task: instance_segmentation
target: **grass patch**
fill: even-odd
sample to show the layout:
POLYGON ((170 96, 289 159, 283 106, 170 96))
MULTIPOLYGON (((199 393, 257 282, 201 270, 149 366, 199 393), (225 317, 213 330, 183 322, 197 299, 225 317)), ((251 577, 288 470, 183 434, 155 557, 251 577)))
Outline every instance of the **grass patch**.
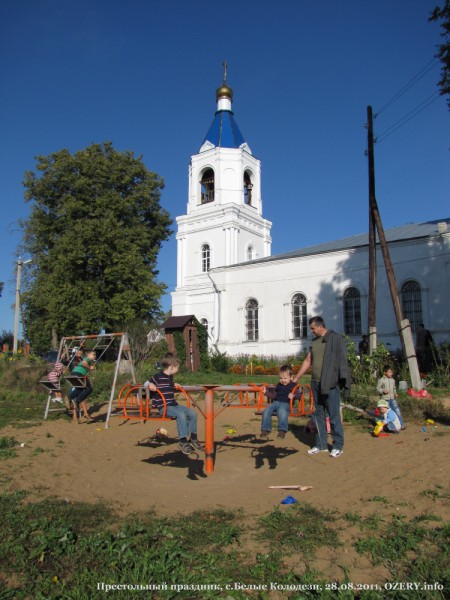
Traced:
POLYGON ((388 499, 384 496, 375 496, 373 497, 368 499, 369 502, 378 502, 384 504, 388 504, 388 499))
POLYGON ((443 486, 437 484, 433 490, 431 489, 422 491, 421 494, 423 496, 429 497, 433 499, 434 500, 449 500, 450 498, 450 493, 444 490, 443 486))
MULTIPOLYGON (((358 553, 369 555, 371 562, 375 565, 383 564, 391 571, 393 581, 416 581, 439 582, 447 592, 450 588, 450 575, 448 567, 449 557, 448 542, 450 530, 450 523, 434 528, 423 524, 430 519, 417 517, 409 522, 402 518, 398 519, 394 516, 391 521, 380 526, 377 534, 361 538, 354 544, 358 553)), ((438 589, 426 598, 444 598, 438 589)), ((414 595, 407 598, 424 598, 423 590, 414 595)))
POLYGON ((328 525, 336 520, 331 512, 321 512, 307 503, 290 505, 290 509, 285 511, 277 508, 270 514, 262 518, 260 522, 262 527, 261 538, 269 541, 276 546, 288 547, 294 550, 302 552, 305 556, 313 556, 316 548, 322 546, 338 546, 339 542, 336 531, 328 525))
POLYGON ((17 456, 15 449, 14 449, 18 444, 17 440, 13 437, 9 437, 3 436, 5 437, 0 437, 0 460, 3 460, 17 456))
MULTIPOLYGON (((95 596, 98 582, 132 585, 152 584, 160 590, 132 592, 132 598, 161 600, 180 598, 256 598, 267 600, 272 596, 266 591, 250 591, 237 588, 225 589, 232 581, 252 587, 277 581, 284 586, 305 586, 303 592, 284 592, 282 598, 354 598, 353 592, 345 587, 350 575, 344 573, 340 588, 314 568, 314 555, 320 547, 332 548, 329 552, 339 552, 342 521, 348 521, 353 529, 359 526, 360 536, 355 546, 360 554, 368 555, 373 564, 386 564, 392 574, 390 581, 428 581, 448 585, 448 558, 447 541, 450 525, 441 523, 433 528, 428 517, 409 522, 394 517, 379 523, 378 529, 367 535, 362 518, 354 512, 341 517, 335 513, 320 511, 309 505, 293 505, 286 511, 275 510, 260 519, 251 520, 241 511, 197 511, 187 515, 160 517, 154 511, 122 517, 109 508, 99 504, 91 505, 50 500, 36 503, 27 502, 26 493, 0 494, 0 508, 4 522, 0 544, 2 567, 0 578, 0 597, 20 599, 37 598, 82 599, 95 596), (186 585, 219 586, 221 590, 212 588, 194 592, 170 587, 180 583, 186 585), (322 587, 320 594, 310 588, 314 585, 322 587)), ((381 592, 363 592, 360 597, 366 599, 382 598, 381 592)), ((111 598, 128 597, 126 591, 110 591, 111 598)), ((437 598, 442 596, 427 593, 427 598, 437 598)))

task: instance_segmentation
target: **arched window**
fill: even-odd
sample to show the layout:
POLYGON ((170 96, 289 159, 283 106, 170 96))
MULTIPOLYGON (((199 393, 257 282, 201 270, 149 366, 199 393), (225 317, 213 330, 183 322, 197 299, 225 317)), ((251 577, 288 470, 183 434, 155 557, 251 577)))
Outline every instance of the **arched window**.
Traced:
POLYGON ((252 192, 253 186, 249 173, 246 171, 244 174, 244 203, 248 205, 252 205, 252 192))
POLYGON ((291 301, 292 334, 294 339, 300 339, 307 338, 308 329, 307 322, 307 303, 306 298, 303 294, 299 293, 294 295, 291 301))
POLYGON ((207 169, 203 174, 200 184, 201 186, 201 204, 203 204, 214 201, 214 191, 215 189, 214 172, 212 169, 207 169))
POLYGON ((256 299, 253 298, 248 300, 245 306, 246 330, 246 341, 256 341, 259 339, 258 326, 258 303, 256 299))
POLYGON ((344 332, 348 335, 361 335, 361 308, 360 293, 358 289, 354 287, 348 287, 344 293, 343 301, 344 319, 344 332))
POLYGON ((253 245, 250 244, 247 249, 247 260, 250 261, 253 259, 253 254, 254 250, 253 249, 253 245))
POLYGON ((422 301, 420 284, 414 280, 409 280, 403 284, 401 291, 401 295, 404 317, 410 321, 412 332, 417 332, 419 325, 423 320, 422 311, 422 301))
POLYGON ((207 244, 203 244, 201 248, 202 271, 203 272, 208 272, 210 269, 210 263, 211 255, 210 246, 207 244))

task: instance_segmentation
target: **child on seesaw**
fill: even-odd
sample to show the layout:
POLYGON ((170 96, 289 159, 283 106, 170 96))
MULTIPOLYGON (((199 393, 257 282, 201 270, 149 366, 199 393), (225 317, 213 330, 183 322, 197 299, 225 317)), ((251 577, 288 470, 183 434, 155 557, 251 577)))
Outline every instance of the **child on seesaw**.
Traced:
POLYGON ((282 365, 279 370, 279 383, 274 387, 272 386, 263 388, 263 392, 268 398, 272 398, 273 402, 264 410, 262 416, 261 431, 260 438, 267 439, 272 429, 272 415, 277 412, 278 420, 278 433, 277 438, 284 439, 285 435, 288 430, 288 420, 290 409, 290 401, 293 396, 292 393, 297 384, 292 381, 292 368, 288 365, 282 365))
POLYGON ((164 401, 157 392, 158 389, 163 395, 165 399, 166 409, 166 416, 176 419, 178 433, 180 440, 178 445, 182 452, 187 455, 191 454, 193 450, 200 451, 204 450, 203 445, 197 440, 197 415, 195 411, 183 405, 179 405, 175 399, 176 388, 174 383, 173 376, 178 372, 180 363, 177 357, 173 353, 168 353, 163 357, 162 364, 162 370, 154 375, 149 382, 144 384, 152 393, 152 406, 158 408, 161 416, 164 411, 164 401))

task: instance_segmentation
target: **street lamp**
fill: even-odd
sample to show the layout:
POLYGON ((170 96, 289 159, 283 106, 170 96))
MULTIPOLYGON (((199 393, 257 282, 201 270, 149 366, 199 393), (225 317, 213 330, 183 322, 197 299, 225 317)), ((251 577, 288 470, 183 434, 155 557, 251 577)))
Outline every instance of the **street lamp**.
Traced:
POLYGON ((30 263, 33 261, 30 259, 23 262, 20 256, 17 262, 16 294, 15 309, 14 330, 13 349, 13 353, 16 354, 18 350, 18 339, 19 321, 20 299, 21 274, 22 266, 30 263))

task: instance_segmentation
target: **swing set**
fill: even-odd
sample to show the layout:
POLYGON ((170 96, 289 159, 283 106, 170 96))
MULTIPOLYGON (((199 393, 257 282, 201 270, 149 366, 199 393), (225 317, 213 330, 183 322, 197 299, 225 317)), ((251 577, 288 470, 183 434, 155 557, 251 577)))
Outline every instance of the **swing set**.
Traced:
MULTIPOLYGON (((111 413, 113 400, 115 396, 116 385, 123 361, 126 361, 131 373, 133 383, 136 383, 136 378, 129 341, 127 333, 122 332, 118 333, 85 335, 65 337, 61 338, 58 353, 57 362, 65 362, 69 369, 73 363, 78 352, 81 350, 85 352, 94 350, 97 354, 96 362, 99 362, 106 354, 111 349, 115 348, 119 345, 110 396, 106 424, 107 428, 111 413)), ((54 392, 61 391, 59 385, 44 379, 39 382, 49 392, 48 394, 44 416, 44 420, 48 418, 49 411, 50 412, 67 410, 64 408, 50 408, 54 392)), ((68 375, 62 378, 62 379, 68 382, 70 387, 83 388, 86 386, 86 377, 80 377, 68 375)))

